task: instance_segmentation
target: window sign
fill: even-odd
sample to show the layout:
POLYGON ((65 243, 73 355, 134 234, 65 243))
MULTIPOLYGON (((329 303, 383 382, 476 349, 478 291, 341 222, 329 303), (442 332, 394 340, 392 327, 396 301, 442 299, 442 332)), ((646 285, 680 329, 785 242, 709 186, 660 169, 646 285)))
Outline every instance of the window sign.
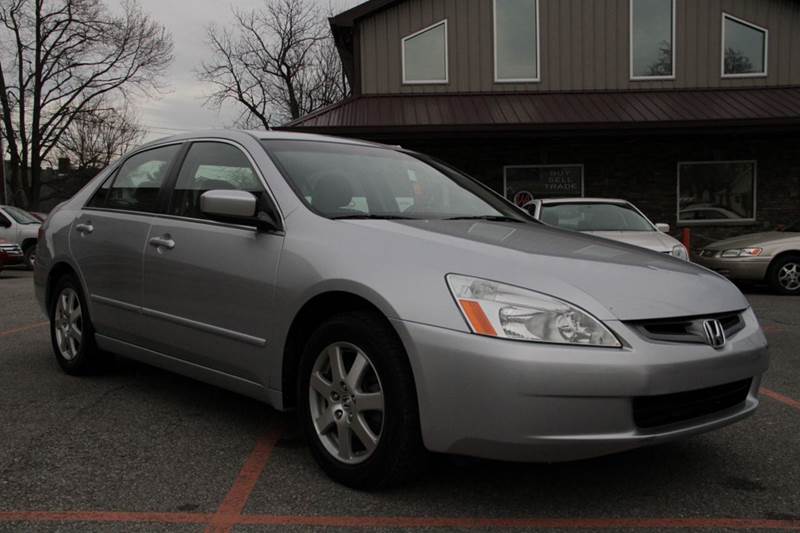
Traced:
POLYGON ((521 165, 504 167, 504 190, 506 197, 520 207, 536 199, 559 197, 583 197, 583 165, 521 165))
POLYGON ((756 178, 757 166, 755 161, 722 161, 718 162, 694 162, 678 163, 678 221, 682 223, 731 223, 756 220, 756 178))

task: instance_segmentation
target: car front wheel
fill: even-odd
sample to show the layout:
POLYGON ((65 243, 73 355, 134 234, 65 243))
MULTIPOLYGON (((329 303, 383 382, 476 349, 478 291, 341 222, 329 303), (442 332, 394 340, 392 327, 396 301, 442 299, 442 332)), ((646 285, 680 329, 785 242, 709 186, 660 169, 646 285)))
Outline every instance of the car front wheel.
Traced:
POLYGON ((788 295, 800 295, 800 256, 788 256, 780 258, 771 265, 768 274, 767 279, 771 287, 777 292, 788 295))
POLYGON ((359 489, 374 489, 398 484, 417 474, 424 465, 426 454, 422 443, 414 382, 409 363, 402 345, 390 325, 379 317, 362 311, 337 315, 324 323, 313 333, 302 355, 298 393, 301 421, 315 459, 329 476, 342 484, 359 489))

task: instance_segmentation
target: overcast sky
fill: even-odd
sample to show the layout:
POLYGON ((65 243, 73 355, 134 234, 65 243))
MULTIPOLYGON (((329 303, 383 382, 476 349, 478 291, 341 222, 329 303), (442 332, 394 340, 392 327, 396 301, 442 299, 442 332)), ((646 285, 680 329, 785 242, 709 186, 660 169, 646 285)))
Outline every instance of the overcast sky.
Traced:
MULTIPOLYGON (((230 126, 237 114, 233 108, 222 109, 219 113, 215 110, 204 107, 204 96, 208 94, 209 87, 195 79, 194 70, 208 52, 205 40, 205 27, 212 22, 221 25, 231 22, 231 7, 235 6, 242 9, 255 8, 263 5, 266 0, 138 0, 142 7, 171 32, 175 46, 173 63, 164 80, 167 87, 161 96, 153 99, 141 99, 136 102, 140 120, 148 132, 147 140, 184 130, 201 129, 230 126)), ((339 12, 364 0, 314 0, 326 11, 329 7, 335 12, 339 12)), ((120 0, 110 0, 110 4, 120 3, 120 0)))

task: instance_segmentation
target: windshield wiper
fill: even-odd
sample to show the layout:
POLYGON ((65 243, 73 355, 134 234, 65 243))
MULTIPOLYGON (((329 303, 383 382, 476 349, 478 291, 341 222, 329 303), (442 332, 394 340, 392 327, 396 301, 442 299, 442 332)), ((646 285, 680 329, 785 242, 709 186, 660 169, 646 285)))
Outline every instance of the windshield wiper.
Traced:
POLYGON ((345 215, 330 217, 332 221, 333 220, 414 220, 410 217, 395 215, 387 215, 365 214, 354 214, 352 215, 345 215))
POLYGON ((466 216, 450 217, 443 220, 482 220, 491 221, 506 222, 521 223, 525 223, 525 221, 518 219, 510 217, 499 215, 483 215, 479 216, 466 216))

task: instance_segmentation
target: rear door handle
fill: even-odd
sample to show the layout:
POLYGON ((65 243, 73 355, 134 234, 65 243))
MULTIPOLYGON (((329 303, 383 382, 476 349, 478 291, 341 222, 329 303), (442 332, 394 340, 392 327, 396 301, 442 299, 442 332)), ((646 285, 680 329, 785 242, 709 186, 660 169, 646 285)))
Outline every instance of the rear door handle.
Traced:
POLYGON ((89 222, 85 223, 80 223, 75 226, 75 230, 82 234, 91 234, 94 230, 94 229, 93 225, 89 222))
POLYGON ((167 236, 161 237, 154 237, 149 240, 149 244, 157 248, 165 248, 170 250, 174 248, 176 244, 174 240, 173 240, 167 236))

